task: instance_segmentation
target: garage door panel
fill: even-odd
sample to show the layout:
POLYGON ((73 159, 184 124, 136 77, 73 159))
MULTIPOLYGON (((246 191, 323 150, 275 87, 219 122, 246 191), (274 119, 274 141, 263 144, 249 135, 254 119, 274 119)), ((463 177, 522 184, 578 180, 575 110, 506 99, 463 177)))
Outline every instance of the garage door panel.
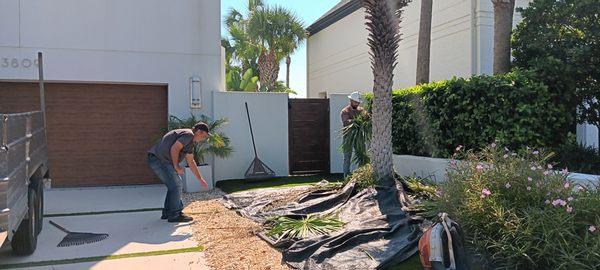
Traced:
MULTIPOLYGON (((59 187, 80 186, 93 186, 160 183, 146 164, 146 151, 153 145, 153 140, 163 132, 167 125, 167 91, 165 86, 94 84, 63 84, 54 83, 46 85, 46 101, 50 166, 54 185, 59 187)), ((37 85, 32 83, 0 83, 0 108, 9 112, 35 110, 39 106, 37 85)))

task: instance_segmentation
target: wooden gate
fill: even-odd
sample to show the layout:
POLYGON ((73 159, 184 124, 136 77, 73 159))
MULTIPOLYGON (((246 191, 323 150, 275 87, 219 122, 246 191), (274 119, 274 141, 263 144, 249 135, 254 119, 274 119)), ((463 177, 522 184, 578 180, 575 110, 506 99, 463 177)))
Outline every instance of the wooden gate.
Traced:
POLYGON ((328 99, 289 99, 289 150, 290 174, 323 173, 329 173, 330 169, 329 101, 328 99))

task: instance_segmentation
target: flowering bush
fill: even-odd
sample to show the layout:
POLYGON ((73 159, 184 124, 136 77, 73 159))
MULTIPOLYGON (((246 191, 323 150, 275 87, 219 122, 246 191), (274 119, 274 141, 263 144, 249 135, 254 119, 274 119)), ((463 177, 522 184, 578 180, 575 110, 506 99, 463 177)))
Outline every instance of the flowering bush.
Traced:
POLYGON ((543 152, 528 149, 517 153, 493 144, 478 153, 463 152, 461 147, 457 147, 457 152, 454 157, 464 161, 451 163, 451 168, 448 174, 448 181, 440 185, 439 197, 437 201, 440 210, 450 213, 463 227, 468 240, 475 250, 489 259, 491 266, 499 268, 532 269, 600 269, 600 263, 600 193, 597 187, 583 187, 575 184, 567 179, 568 170, 556 171, 552 164, 547 163, 550 156, 543 152))

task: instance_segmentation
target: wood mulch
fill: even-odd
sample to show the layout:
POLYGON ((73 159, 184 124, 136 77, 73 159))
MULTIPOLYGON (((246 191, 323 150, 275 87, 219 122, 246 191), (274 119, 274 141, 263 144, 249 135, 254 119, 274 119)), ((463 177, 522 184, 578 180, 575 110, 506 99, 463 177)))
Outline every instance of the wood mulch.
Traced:
POLYGON ((183 199, 186 206, 183 212, 195 218, 192 227, 195 240, 205 248, 204 252, 207 260, 208 266, 216 270, 227 269, 243 270, 247 269, 274 270, 291 269, 282 262, 282 256, 280 252, 274 249, 255 234, 263 230, 259 224, 240 216, 234 211, 225 208, 218 200, 225 194, 216 188, 214 191, 189 194, 184 194, 183 199))

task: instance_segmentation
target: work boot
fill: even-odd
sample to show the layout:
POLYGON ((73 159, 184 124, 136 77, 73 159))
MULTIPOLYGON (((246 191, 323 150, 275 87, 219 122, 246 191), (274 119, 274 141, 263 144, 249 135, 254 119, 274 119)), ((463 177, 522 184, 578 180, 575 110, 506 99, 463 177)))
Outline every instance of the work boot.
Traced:
POLYGON ((189 222, 193 221, 193 218, 189 216, 183 215, 185 214, 181 214, 177 217, 174 218, 170 218, 169 217, 168 222, 172 223, 189 222))

